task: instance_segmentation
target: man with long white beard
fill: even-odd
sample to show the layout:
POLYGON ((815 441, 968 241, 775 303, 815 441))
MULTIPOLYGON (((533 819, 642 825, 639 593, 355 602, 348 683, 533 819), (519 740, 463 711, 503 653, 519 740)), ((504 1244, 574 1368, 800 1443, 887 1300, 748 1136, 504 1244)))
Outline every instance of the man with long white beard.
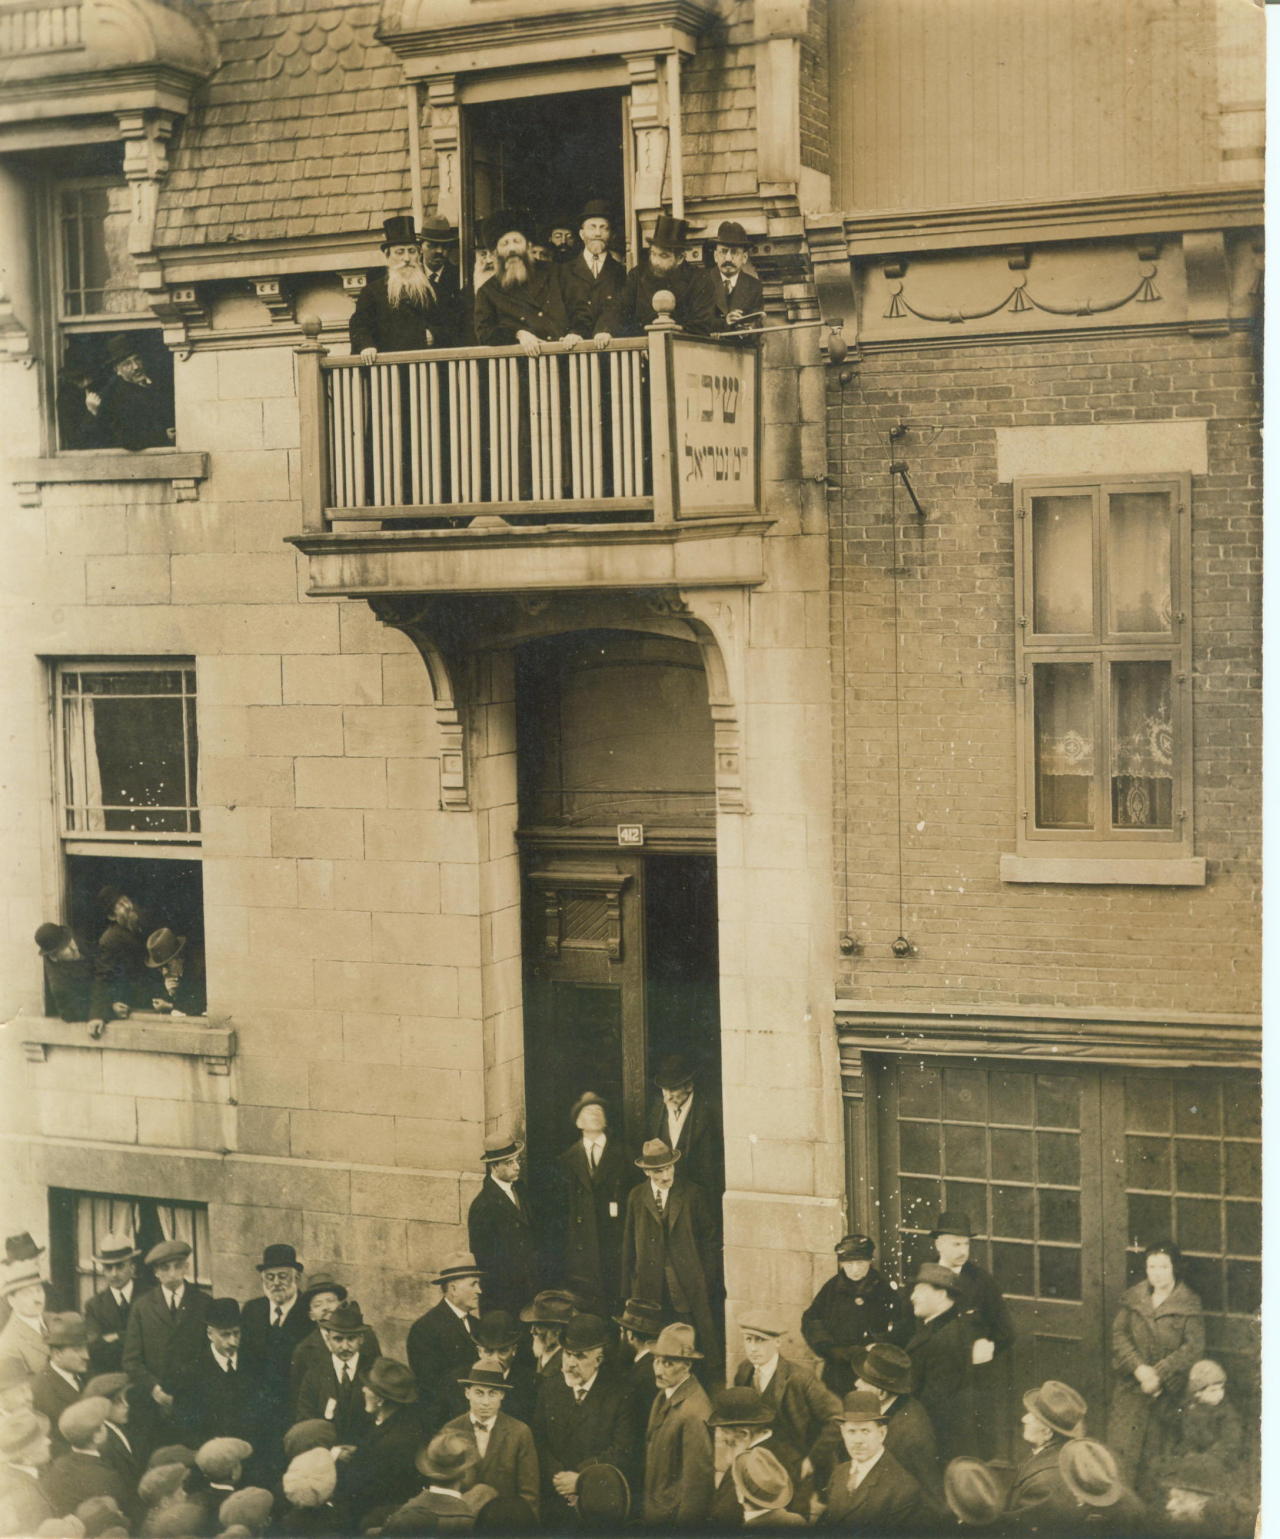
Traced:
POLYGON ((532 234, 529 218, 514 210, 501 210, 484 220, 482 244, 496 253, 497 273, 476 292, 475 325, 477 345, 488 347, 519 345, 528 356, 538 355, 545 340, 582 341, 579 336, 567 336, 567 317, 556 266, 535 264, 530 257, 532 234))
POLYGON ((461 301, 455 278, 452 284, 426 270, 412 216, 391 216, 384 221, 384 237, 381 248, 387 267, 386 274, 372 280, 360 294, 349 322, 350 346, 364 363, 373 363, 380 352, 420 351, 428 348, 460 345, 461 301))

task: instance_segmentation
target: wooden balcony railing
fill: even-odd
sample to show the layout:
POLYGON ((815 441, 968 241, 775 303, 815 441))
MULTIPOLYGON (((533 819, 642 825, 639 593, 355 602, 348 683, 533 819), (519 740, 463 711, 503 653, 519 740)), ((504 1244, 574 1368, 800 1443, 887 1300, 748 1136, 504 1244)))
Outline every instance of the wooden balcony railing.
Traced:
POLYGON ((758 511, 758 355, 754 349, 655 326, 645 338, 612 340, 606 349, 553 343, 531 358, 518 348, 449 349, 380 355, 370 366, 351 356, 330 356, 314 341, 298 349, 304 528, 310 534, 345 522, 413 520, 417 528, 455 529, 483 517, 485 524, 648 523, 758 511))

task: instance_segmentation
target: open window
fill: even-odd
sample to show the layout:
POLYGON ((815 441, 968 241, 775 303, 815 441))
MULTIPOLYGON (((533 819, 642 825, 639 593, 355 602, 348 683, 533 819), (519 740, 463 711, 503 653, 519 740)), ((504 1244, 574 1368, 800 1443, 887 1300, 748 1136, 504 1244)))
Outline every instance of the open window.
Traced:
POLYGON ((56 1294, 61 1300, 73 1300, 77 1312, 102 1285, 101 1275, 94 1269, 93 1258, 106 1234, 127 1236, 142 1254, 166 1239, 181 1239, 192 1247, 191 1276, 200 1286, 211 1287, 211 1250, 207 1205, 200 1203, 53 1188, 49 1192, 50 1271, 56 1294))

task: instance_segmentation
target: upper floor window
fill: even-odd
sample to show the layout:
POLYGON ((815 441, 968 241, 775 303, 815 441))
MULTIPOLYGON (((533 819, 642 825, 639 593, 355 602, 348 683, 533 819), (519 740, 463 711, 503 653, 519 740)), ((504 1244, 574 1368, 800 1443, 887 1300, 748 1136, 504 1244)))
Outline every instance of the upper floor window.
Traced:
POLYGON ((1015 494, 1020 527, 1018 641, 1021 848, 1036 855, 1178 857, 1191 853, 1189 483, 1186 477, 1017 483, 1015 494))

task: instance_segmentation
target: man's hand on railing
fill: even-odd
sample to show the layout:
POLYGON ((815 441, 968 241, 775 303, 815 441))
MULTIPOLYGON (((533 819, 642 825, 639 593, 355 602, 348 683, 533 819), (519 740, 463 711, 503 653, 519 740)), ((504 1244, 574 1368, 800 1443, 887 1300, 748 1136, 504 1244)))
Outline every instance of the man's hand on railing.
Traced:
POLYGON ((566 334, 561 340, 570 348, 580 346, 584 340, 581 335, 575 332, 571 332, 566 334))
POLYGON ((594 335, 593 341, 596 348, 600 350, 607 348, 612 338, 611 333, 604 331, 600 331, 594 335))
POLYGON ((536 334, 526 330, 519 330, 516 334, 518 343, 527 356, 537 356, 541 351, 540 341, 536 334))
POLYGON ((360 352, 360 361, 366 365, 375 363, 379 350, 375 347, 367 347, 360 352))

